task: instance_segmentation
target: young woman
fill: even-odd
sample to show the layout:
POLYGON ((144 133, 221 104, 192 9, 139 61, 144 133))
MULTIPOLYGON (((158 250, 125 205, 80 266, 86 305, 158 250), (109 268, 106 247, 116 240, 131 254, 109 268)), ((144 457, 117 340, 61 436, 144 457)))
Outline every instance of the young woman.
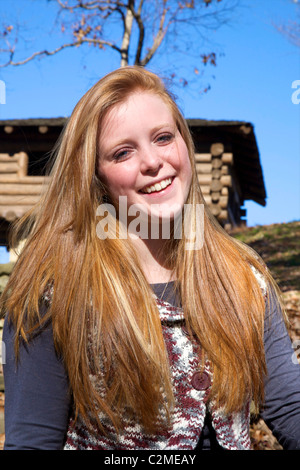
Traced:
POLYGON ((251 249, 228 236, 209 213, 197 181, 193 144, 188 128, 171 95, 156 75, 139 67, 125 67, 108 74, 87 92, 74 109, 55 152, 50 181, 38 204, 15 228, 16 237, 27 239, 3 297, 3 312, 7 312, 4 334, 6 348, 5 381, 5 449, 250 449, 249 424, 250 404, 261 407, 263 416, 285 448, 300 448, 300 368, 292 360, 292 347, 285 328, 278 289, 265 265, 251 249), (163 236, 168 223, 168 236, 163 236))

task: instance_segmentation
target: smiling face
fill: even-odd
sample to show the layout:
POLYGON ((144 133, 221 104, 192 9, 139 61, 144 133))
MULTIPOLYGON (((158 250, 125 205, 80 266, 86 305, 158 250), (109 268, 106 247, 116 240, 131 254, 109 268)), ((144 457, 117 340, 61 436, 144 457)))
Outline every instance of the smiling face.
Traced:
POLYGON ((174 208, 182 210, 190 189, 192 174, 191 166, 187 147, 180 133, 177 128, 171 111, 167 105, 159 96, 149 92, 138 91, 133 93, 122 103, 111 108, 103 119, 99 140, 98 174, 105 183, 113 200, 118 201, 120 196, 127 196, 127 207, 136 204, 141 204, 148 215, 162 216, 162 212, 157 209, 158 205, 164 208, 164 215, 171 217, 175 215, 174 208))

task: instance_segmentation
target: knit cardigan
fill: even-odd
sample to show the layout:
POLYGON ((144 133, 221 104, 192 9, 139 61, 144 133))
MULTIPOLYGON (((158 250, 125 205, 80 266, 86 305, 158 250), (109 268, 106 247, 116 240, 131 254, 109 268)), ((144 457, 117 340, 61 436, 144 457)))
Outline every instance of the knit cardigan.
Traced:
POLYGON ((107 435, 100 435, 95 428, 95 433, 91 432, 80 417, 75 421, 71 417, 68 428, 65 450, 194 450, 198 442, 207 411, 211 414, 212 424, 215 430, 218 443, 224 448, 230 450, 241 450, 250 449, 249 425, 250 421, 249 403, 246 403, 244 409, 240 412, 227 415, 217 408, 208 399, 212 381, 212 376, 208 360, 205 365, 204 370, 199 371, 199 346, 196 340, 187 333, 182 309, 174 307, 166 302, 156 299, 159 311, 163 333, 170 364, 172 384, 174 389, 175 405, 172 414, 170 429, 151 435, 144 432, 140 425, 131 418, 124 416, 125 426, 122 434, 117 434, 104 415, 100 415, 101 421, 105 428, 107 435))

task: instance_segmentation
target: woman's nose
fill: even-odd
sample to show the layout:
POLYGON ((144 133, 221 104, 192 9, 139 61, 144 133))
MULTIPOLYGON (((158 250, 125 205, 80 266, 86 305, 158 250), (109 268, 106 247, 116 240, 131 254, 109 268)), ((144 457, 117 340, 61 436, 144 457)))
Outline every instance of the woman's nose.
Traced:
POLYGON ((162 167, 163 163, 163 161, 159 151, 159 149, 155 148, 148 147, 141 150, 141 170, 143 173, 156 172, 162 167))

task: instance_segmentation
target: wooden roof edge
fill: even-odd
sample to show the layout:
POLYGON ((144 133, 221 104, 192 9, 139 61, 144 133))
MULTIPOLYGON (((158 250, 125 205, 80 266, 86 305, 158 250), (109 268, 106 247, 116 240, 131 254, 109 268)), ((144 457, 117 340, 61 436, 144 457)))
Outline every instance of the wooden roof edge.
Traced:
MULTIPOLYGON (((60 117, 48 118, 32 118, 12 119, 8 119, 0 120, 0 126, 11 125, 21 125, 25 126, 44 125, 53 126, 60 125, 64 125, 69 118, 69 116, 64 117, 60 117)), ((245 125, 253 128, 253 124, 247 121, 227 120, 213 120, 197 118, 187 118, 186 120, 188 124, 192 127, 201 126, 238 126, 245 125)))
POLYGON ((244 201, 248 201, 250 200, 257 203, 258 204, 264 207, 267 205, 267 197, 263 198, 259 197, 261 196, 255 196, 257 195, 252 193, 248 195, 246 195, 243 199, 244 201))
POLYGON ((66 123, 69 118, 70 117, 58 117, 54 118, 38 118, 14 119, 0 120, 0 126, 54 126, 62 126, 66 123))
POLYGON ((193 127, 202 126, 212 126, 210 127, 217 126, 247 126, 252 128, 253 130, 254 126, 251 122, 247 121, 233 120, 213 120, 197 118, 186 118, 186 120, 189 126, 193 127))

